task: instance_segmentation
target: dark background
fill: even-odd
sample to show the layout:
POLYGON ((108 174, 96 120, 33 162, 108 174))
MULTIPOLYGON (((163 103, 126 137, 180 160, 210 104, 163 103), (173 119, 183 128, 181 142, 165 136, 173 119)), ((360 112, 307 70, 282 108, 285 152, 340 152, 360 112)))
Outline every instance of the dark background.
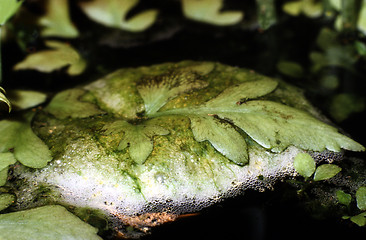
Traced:
MULTIPOLYGON (((366 62, 361 57, 355 65, 356 72, 350 72, 340 67, 331 67, 330 72, 335 73, 341 80, 340 87, 331 91, 324 89, 320 84, 317 77, 307 72, 311 65, 309 54, 312 50, 317 50, 316 41, 318 34, 323 27, 333 27, 333 20, 322 17, 312 19, 305 16, 292 17, 281 12, 282 1, 278 1, 278 23, 265 31, 256 26, 256 8, 255 1, 227 1, 224 9, 242 9, 245 13, 245 18, 241 23, 233 26, 219 27, 186 19, 182 15, 179 1, 142 1, 128 16, 152 7, 161 9, 158 21, 150 28, 142 33, 131 33, 107 28, 88 19, 71 0, 71 17, 82 34, 78 39, 68 40, 88 61, 86 72, 76 77, 70 77, 62 70, 47 74, 31 71, 13 72, 12 66, 23 59, 27 54, 44 49, 43 40, 39 35, 39 29, 32 22, 31 17, 26 20, 15 20, 16 31, 24 31, 23 36, 17 39, 27 45, 26 51, 20 49, 16 41, 7 42, 3 48, 4 88, 18 88, 38 90, 46 92, 51 96, 58 91, 94 80, 118 68, 155 64, 164 62, 188 60, 216 61, 230 65, 253 69, 258 72, 273 77, 280 77, 295 85, 305 89, 307 97, 331 120, 329 100, 337 94, 345 92, 365 97, 366 81, 366 62), (280 73, 275 65, 282 59, 299 62, 306 71, 305 77, 295 79, 280 73)), ((284 183, 280 183, 275 186, 276 190, 263 193, 248 191, 242 196, 230 199, 202 211, 196 216, 187 217, 152 230, 153 234, 143 239, 320 239, 359 239, 359 235, 366 236, 365 228, 360 228, 350 222, 338 218, 318 219, 311 217, 313 213, 306 210, 296 196, 296 189, 291 188, 284 183)), ((346 120, 336 123, 362 145, 366 145, 365 129, 366 115, 364 111, 350 115, 346 120)), ((41 1, 26 1, 25 8, 36 16, 43 13, 41 1)), ((356 33, 345 33, 339 38, 349 41, 359 40, 365 42, 364 37, 356 33)), ((347 156, 365 159, 365 153, 347 153, 347 156)))

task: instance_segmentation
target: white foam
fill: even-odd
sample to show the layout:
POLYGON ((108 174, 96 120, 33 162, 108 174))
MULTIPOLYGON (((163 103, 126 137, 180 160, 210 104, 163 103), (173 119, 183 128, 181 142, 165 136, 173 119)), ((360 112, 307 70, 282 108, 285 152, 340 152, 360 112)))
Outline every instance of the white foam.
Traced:
POLYGON ((203 159, 186 153, 177 153, 181 155, 168 160, 169 171, 157 165, 147 163, 140 165, 136 165, 134 169, 130 169, 132 174, 124 173, 112 166, 123 166, 123 163, 111 155, 99 162, 94 160, 99 156, 107 156, 102 148, 87 139, 79 138, 65 150, 70 154, 60 159, 56 159, 49 166, 34 173, 22 174, 36 185, 43 184, 57 187, 61 194, 61 201, 75 206, 96 208, 111 213, 117 213, 127 215, 133 215, 153 211, 162 210, 180 214, 187 212, 197 211, 227 197, 234 196, 249 188, 262 191, 266 188, 271 188, 276 179, 296 175, 293 166, 293 159, 301 150, 291 146, 285 151, 279 154, 267 152, 262 149, 251 148, 249 165, 242 167, 228 161, 218 161, 216 153, 203 159), (206 161, 205 167, 200 166, 202 161, 206 161), (80 157, 80 152, 86 153, 80 157), (130 175, 138 176, 136 179, 130 175), (107 162, 108 166, 102 164, 107 162))

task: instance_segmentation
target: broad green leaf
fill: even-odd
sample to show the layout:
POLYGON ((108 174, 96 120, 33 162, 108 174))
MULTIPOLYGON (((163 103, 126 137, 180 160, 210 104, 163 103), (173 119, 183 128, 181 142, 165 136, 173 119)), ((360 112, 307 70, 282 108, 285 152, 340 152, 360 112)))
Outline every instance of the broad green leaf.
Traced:
MULTIPOLYGON (((297 109, 279 103, 266 100, 252 100, 255 98, 263 96, 273 91, 277 85, 276 81, 268 79, 261 79, 256 81, 249 81, 225 90, 221 94, 207 102, 199 106, 186 108, 180 108, 157 112, 149 117, 169 115, 183 115, 192 118, 201 118, 216 117, 233 125, 239 128, 260 145, 275 152, 281 152, 289 146, 295 146, 305 150, 320 151, 329 150, 339 152, 341 148, 356 151, 363 151, 364 147, 351 139, 339 133, 337 129, 318 120, 307 113, 297 109)), ((232 152, 236 150, 229 148, 225 150, 221 149, 220 152, 232 152)), ((194 131, 197 133, 197 126, 194 131)), ((228 131, 227 135, 232 135, 228 131)))
POLYGON ((47 47, 52 49, 35 52, 29 55, 22 61, 14 66, 14 70, 25 70, 30 69, 48 73, 60 69, 64 67, 68 67, 67 73, 70 75, 76 75, 81 74, 84 70, 86 66, 85 61, 80 55, 77 51, 68 44, 56 41, 46 41, 45 43, 47 47))
POLYGON ((24 165, 29 167, 36 168, 41 168, 47 165, 48 162, 52 160, 51 154, 48 148, 41 139, 38 138, 33 132, 30 125, 30 122, 33 117, 34 113, 26 113, 23 119, 15 120, 4 120, 0 121, 0 152, 5 153, 9 151, 13 151, 16 159, 24 165))
POLYGON ((34 107, 46 101, 47 95, 43 93, 37 91, 25 90, 13 90, 8 93, 9 97, 8 97, 14 108, 17 109, 22 110, 34 107))
MULTIPOLYGON (((1 194, 0 192, 0 211, 1 211, 9 207, 15 200, 15 196, 11 194, 1 194)), ((1 232, 0 234, 1 236, 1 232)))
POLYGON ((139 164, 143 164, 151 153, 153 149, 153 142, 152 138, 157 135, 165 135, 169 134, 169 131, 159 126, 155 125, 134 125, 122 120, 118 120, 109 125, 106 125, 104 128, 106 134, 118 134, 122 132, 124 133, 118 147, 118 150, 122 150, 128 147, 130 156, 132 160, 139 164))
POLYGON ((269 79, 265 78, 255 81, 248 82, 232 87, 225 90, 219 95, 206 103, 206 108, 216 108, 233 107, 231 106, 237 107, 246 102, 247 100, 263 96, 275 90, 279 82, 269 79))
POLYGON ((9 167, 5 167, 4 169, 0 170, 0 186, 2 186, 6 184, 8 177, 8 175, 9 167))
POLYGON ((1 86, 0 88, 0 109, 2 112, 3 108, 6 112, 10 112, 11 110, 11 104, 7 97, 5 95, 5 91, 1 86))
POLYGON ((0 3, 0 27, 12 16, 16 12, 23 2, 23 0, 1 0, 0 3))
POLYGON ((45 109, 48 112, 60 119, 71 118, 84 118, 96 115, 103 114, 104 112, 97 108, 97 106, 91 103, 82 101, 80 99, 85 92, 85 90, 79 89, 72 89, 66 90, 61 92, 56 95, 45 109))
POLYGON ((8 177, 9 164, 10 165, 17 163, 13 153, 7 152, 5 153, 0 153, 0 186, 1 186, 5 185, 8 177))
POLYGON ((361 187, 357 190, 356 195, 357 207, 361 210, 366 210, 366 187, 361 187))
POLYGON ((302 176, 307 178, 311 176, 314 172, 316 167, 315 165, 316 165, 314 160, 309 154, 305 153, 298 153, 294 159, 294 167, 297 172, 302 176))
POLYGON ((208 117, 190 117, 191 121, 191 126, 195 139, 200 142, 207 140, 213 145, 215 149, 228 158, 234 162, 239 165, 244 165, 248 163, 248 157, 246 141, 243 138, 228 122, 221 121, 211 117, 207 116, 208 117))
POLYGON ((62 240, 66 239, 73 240, 102 240, 97 234, 98 230, 84 222, 74 215, 69 212, 63 207, 55 205, 49 205, 51 206, 46 206, 23 211, 14 212, 0 215, 0 239, 15 239, 19 240, 42 239, 62 240))
POLYGON ((352 200, 352 196, 349 194, 348 194, 341 190, 338 190, 336 193, 337 198, 338 202, 344 205, 349 206, 349 204, 350 204, 352 200))
POLYGON ((231 25, 239 23, 243 18, 244 15, 242 11, 227 11, 221 12, 223 5, 223 0, 182 0, 182 6, 184 15, 188 18, 193 20, 221 26, 231 25))
POLYGON ((360 214, 352 217, 349 219, 356 224, 361 227, 364 226, 366 226, 366 212, 364 212, 360 214))
POLYGON ((41 32, 42 37, 56 37, 73 38, 78 37, 79 33, 78 31, 72 23, 70 19, 69 12, 68 0, 56 0, 58 1, 50 0, 46 0, 46 14, 39 19, 39 24, 44 27, 41 32))
POLYGON ((181 72, 174 72, 173 74, 169 74, 156 76, 152 76, 148 78, 142 80, 142 82, 138 85, 137 89, 141 96, 144 101, 147 116, 155 113, 171 99, 177 96, 182 93, 195 89, 205 88, 208 84, 207 82, 199 80, 199 75, 194 71, 183 71, 181 72))
POLYGON ((275 152, 280 152, 291 145, 299 147, 306 150, 319 151, 329 150, 338 152, 341 148, 358 151, 362 151, 364 148, 353 140, 339 133, 336 128, 330 126, 314 118, 306 113, 279 103, 269 101, 253 100, 245 103, 239 106, 232 106, 225 109, 213 109, 220 118, 225 119, 231 119, 235 125, 239 127, 259 144, 264 147, 270 149, 275 152))
POLYGON ((80 2, 80 6, 85 13, 93 20, 109 27, 119 28, 120 29, 135 32, 143 31, 150 27, 155 21, 157 17, 158 11, 154 9, 147 10, 136 15, 126 20, 127 13, 138 4, 139 0, 93 0, 91 1, 86 1, 80 2))
POLYGON ((319 181, 329 179, 333 177, 337 174, 342 170, 339 166, 332 164, 322 164, 324 165, 320 165, 316 170, 314 176, 314 181, 319 181))
POLYGON ((0 171, 4 169, 10 165, 15 163, 16 161, 15 157, 14 157, 13 153, 7 152, 3 153, 0 153, 0 171))

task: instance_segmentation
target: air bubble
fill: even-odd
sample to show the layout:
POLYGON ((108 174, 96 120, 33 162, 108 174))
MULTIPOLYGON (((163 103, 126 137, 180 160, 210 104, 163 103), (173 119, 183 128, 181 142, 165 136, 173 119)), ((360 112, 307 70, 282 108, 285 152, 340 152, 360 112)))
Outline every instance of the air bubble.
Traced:
POLYGON ((156 175, 155 173, 155 179, 157 183, 161 184, 165 183, 166 179, 166 178, 165 174, 161 173, 157 173, 156 175))

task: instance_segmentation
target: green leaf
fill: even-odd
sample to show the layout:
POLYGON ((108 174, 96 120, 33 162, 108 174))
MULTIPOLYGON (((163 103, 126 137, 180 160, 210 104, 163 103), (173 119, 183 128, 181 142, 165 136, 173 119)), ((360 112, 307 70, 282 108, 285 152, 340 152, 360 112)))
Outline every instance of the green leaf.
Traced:
POLYGON ((295 78, 299 78, 303 76, 304 75, 304 71, 302 67, 302 66, 297 63, 288 61, 281 61, 277 64, 277 68, 282 74, 295 78))
POLYGON ((9 152, 7 153, 0 153, 0 186, 1 186, 5 185, 8 177, 9 164, 10 165, 17 163, 13 153, 9 153, 9 152))
POLYGON ((11 90, 13 91, 9 91, 9 99, 12 104, 12 106, 16 109, 22 110, 34 107, 46 101, 47 95, 43 93, 35 91, 27 90, 11 90))
POLYGON ((69 12, 68 0, 56 0, 58 1, 46 0, 46 14, 39 19, 39 24, 44 27, 41 32, 42 37, 55 37, 74 38, 79 36, 79 32, 72 23, 70 19, 69 12))
POLYGON ((5 153, 0 153, 0 171, 4 169, 10 165, 15 163, 16 161, 15 157, 14 157, 13 153, 7 152, 5 153))
POLYGON ((60 119, 71 118, 84 118, 96 115, 103 114, 104 112, 97 108, 97 106, 91 103, 82 101, 79 99, 85 94, 85 90, 79 89, 72 89, 66 90, 61 92, 56 95, 45 109, 48 112, 60 119))
POLYGON ((309 154, 305 153, 298 153, 294 159, 294 167, 297 172, 304 177, 308 178, 309 177, 314 173, 316 166, 315 162, 311 156, 309 154))
MULTIPOLYGON (((261 146, 275 152, 281 152, 289 146, 295 146, 305 150, 319 151, 320 152, 325 150, 338 151, 342 148, 357 151, 363 151, 364 147, 351 139, 339 133, 337 129, 326 124, 318 120, 307 113, 297 109, 275 102, 264 100, 250 100, 268 94, 274 90, 278 84, 276 81, 266 78, 253 81, 249 81, 225 90, 218 96, 203 104, 195 107, 180 108, 163 111, 150 115, 149 117, 169 115, 183 115, 192 118, 211 118, 216 117, 222 121, 226 121, 234 126, 239 128, 261 146)), ((233 152, 237 150, 229 148, 224 150, 220 148, 220 152, 233 152)), ((229 144, 222 144, 221 146, 229 146, 229 144)), ((226 132, 233 138, 232 133, 226 132)), ((197 133, 197 127, 194 131, 197 133)), ((230 159, 234 161, 238 160, 230 159)))
POLYGON ((155 113, 171 99, 177 96, 182 93, 187 92, 194 89, 200 89, 205 87, 209 84, 207 82, 199 80, 200 74, 199 76, 198 71, 203 69, 191 69, 193 70, 188 72, 186 68, 185 71, 181 70, 181 72, 177 71, 170 74, 156 76, 152 76, 145 79, 136 87, 141 96, 144 101, 146 113, 146 115, 150 115, 155 113))
POLYGON ((292 1, 285 3, 282 7, 283 11, 291 15, 296 16, 300 15, 300 14, 302 10, 302 1, 292 1))
MULTIPOLYGON (((15 200, 15 196, 11 194, 0 194, 0 211, 1 211, 7 208, 12 204, 13 204, 15 200)), ((0 228, 1 230, 1 226, 0 228)), ((1 236, 1 232, 0 234, 1 236)))
POLYGON ((223 26, 231 25, 239 23, 242 19, 244 15, 242 11, 227 11, 221 12, 223 5, 223 0, 182 0, 182 6, 184 15, 188 18, 193 20, 207 23, 216 25, 223 26))
POLYGON ((77 51, 68 44, 56 41, 46 41, 45 45, 52 49, 35 52, 29 55, 22 61, 15 65, 14 70, 25 70, 30 69, 48 73, 60 69, 64 67, 68 67, 67 73, 71 76, 81 74, 85 70, 86 64, 84 59, 80 55, 77 51))
POLYGON ((155 125, 133 125, 123 120, 119 120, 114 122, 111 124, 104 126, 105 134, 118 134, 121 132, 125 132, 118 146, 118 150, 122 150, 128 147, 130 156, 132 160, 139 164, 143 164, 151 153, 153 149, 153 142, 152 138, 157 135, 165 135, 169 134, 169 131, 162 127, 155 125))
POLYGON ((191 121, 191 127, 196 141, 201 142, 207 140, 213 145, 215 149, 228 158, 234 162, 239 165, 244 165, 248 163, 248 157, 246 141, 243 138, 229 123, 207 116, 208 117, 190 117, 191 121))
POLYGON ((0 170, 0 186, 2 186, 6 184, 8 177, 8 175, 9 167, 7 167, 2 170, 0 170))
POLYGON ((97 234, 97 229, 80 220, 79 218, 67 211, 64 207, 53 205, 22 211, 21 211, 0 215, 0 239, 16 239, 20 240, 39 239, 43 239, 62 240, 66 239, 75 240, 102 240, 97 234))
POLYGON ((366 225, 366 212, 364 212, 360 214, 352 217, 349 219, 356 224, 361 227, 366 225))
POLYGON ((6 112, 10 112, 11 110, 11 104, 10 102, 5 95, 5 91, 1 86, 0 88, 0 109, 2 112, 3 108, 6 112))
POLYGON ((23 0, 1 0, 0 3, 0 27, 12 16, 16 12, 23 2, 23 0))
POLYGON ((356 195, 357 207, 361 210, 366 210, 366 187, 361 187, 357 190, 356 195))
POLYGON ((349 204, 350 204, 352 200, 352 196, 349 194, 348 194, 341 190, 338 190, 336 193, 337 198, 338 202, 344 205, 349 206, 349 204))
POLYGON ((314 181, 319 181, 329 179, 333 177, 337 174, 342 170, 339 166, 331 164, 322 164, 324 165, 320 165, 316 170, 314 176, 314 181))
POLYGON ((36 168, 41 168, 47 165, 48 162, 52 160, 51 152, 49 150, 42 140, 37 137, 33 132, 30 125, 30 121, 32 120, 34 113, 26 113, 23 119, 19 120, 4 120, 0 121, 0 152, 5 153, 9 151, 14 151, 14 157, 20 162, 24 165, 29 167, 36 168))
POLYGON ((315 0, 302 0, 300 1, 294 1, 286 2, 283 6, 283 11, 291 15, 296 16, 300 15, 300 13, 304 13, 306 16, 311 17, 318 17, 322 14, 323 10, 322 3, 315 0))
POLYGON ((143 31, 150 27, 155 21, 158 15, 158 11, 154 9, 147 10, 130 17, 127 21, 126 17, 129 11, 137 5, 139 1, 137 0, 92 0, 94 1, 89 1, 79 2, 80 6, 85 13, 89 17, 93 20, 106 26, 134 32, 138 32, 143 31))

